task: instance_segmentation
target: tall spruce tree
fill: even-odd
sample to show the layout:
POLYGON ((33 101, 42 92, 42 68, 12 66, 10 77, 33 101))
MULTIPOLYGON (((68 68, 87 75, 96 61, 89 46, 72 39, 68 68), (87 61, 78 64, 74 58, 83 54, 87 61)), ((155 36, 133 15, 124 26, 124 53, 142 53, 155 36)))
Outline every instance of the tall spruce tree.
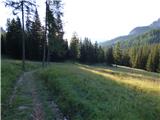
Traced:
POLYGON ((123 52, 122 57, 122 59, 121 64, 125 66, 130 66, 128 67, 132 66, 130 64, 130 58, 128 52, 123 52))
POLYGON ((142 48, 142 54, 141 65, 141 69, 146 69, 147 60, 149 55, 148 52, 149 54, 149 46, 147 45, 143 45, 142 48))
POLYGON ((115 64, 121 64, 122 54, 121 45, 120 47, 120 42, 118 42, 114 48, 113 57, 114 55, 114 60, 115 64))
POLYGON ((37 8, 35 12, 34 21, 32 22, 31 31, 31 38, 30 51, 29 51, 31 56, 30 57, 31 59, 36 60, 41 60, 42 58, 42 39, 43 35, 42 28, 38 13, 37 8))
POLYGON ((90 42, 89 38, 85 37, 87 38, 84 38, 82 49, 83 47, 82 51, 83 50, 82 54, 81 52, 81 56, 83 56, 83 62, 88 63, 89 63, 94 59, 90 57, 92 56, 91 50, 92 48, 91 40, 90 42), (92 60, 91 61, 91 59, 92 59, 92 60))
POLYGON ((105 59, 104 55, 104 51, 101 46, 99 46, 98 55, 98 61, 99 63, 103 63, 104 61, 104 57, 105 59))
POLYGON ((93 59, 95 63, 98 62, 98 45, 97 40, 94 45, 94 53, 93 57, 95 57, 93 59))
POLYGON ((135 60, 135 67, 138 68, 142 68, 142 56, 143 58, 142 53, 142 48, 140 47, 137 52, 135 60))
POLYGON ((26 38, 25 36, 26 46, 26 52, 27 50, 26 54, 26 58, 32 60, 32 54, 31 50, 32 42, 32 35, 31 37, 32 31, 31 32, 32 22, 34 21, 31 21, 31 17, 30 12, 31 11, 27 10, 26 23, 26 29, 25 34, 26 38))
POLYGON ((156 72, 158 68, 159 60, 159 50, 157 45, 155 46, 151 46, 153 47, 151 51, 147 61, 146 68, 149 72, 150 71, 156 72))
POLYGON ((105 59, 106 59, 106 63, 109 65, 113 64, 114 62, 113 52, 113 48, 111 47, 107 49, 105 59))
POLYGON ((66 56, 67 58, 68 48, 68 43, 67 41, 63 39, 64 32, 63 31, 63 24, 61 18, 63 14, 62 11, 62 6, 61 1, 54 1, 54 3, 52 4, 48 4, 47 9, 47 23, 48 27, 47 25, 48 31, 48 62, 49 60, 49 59, 53 61, 55 61, 64 60, 66 56))
POLYGON ((84 45, 82 40, 80 40, 80 62, 85 62, 86 56, 85 46, 84 45))
POLYGON ((71 39, 70 46, 70 55, 71 59, 75 61, 79 59, 80 55, 80 45, 79 40, 75 33, 74 33, 71 39))
POLYGON ((137 48, 135 47, 133 47, 129 49, 129 53, 130 61, 129 62, 131 67, 135 67, 135 63, 136 53, 137 48))
POLYGON ((21 46, 22 42, 21 40, 22 38, 22 32, 21 23, 19 18, 18 16, 16 20, 14 19, 11 20, 13 21, 8 20, 7 23, 7 30, 6 39, 6 43, 7 55, 8 55, 13 58, 20 59, 21 57, 22 52, 21 54, 22 44, 21 46))
POLYGON ((25 71, 25 39, 24 36, 25 38, 24 33, 24 15, 26 10, 34 11, 33 10, 33 6, 35 6, 35 5, 32 1, 28 0, 22 0, 18 1, 14 0, 6 0, 5 5, 6 6, 12 7, 13 9, 13 11, 12 11, 15 16, 17 13, 17 11, 21 11, 22 17, 22 70, 25 71))

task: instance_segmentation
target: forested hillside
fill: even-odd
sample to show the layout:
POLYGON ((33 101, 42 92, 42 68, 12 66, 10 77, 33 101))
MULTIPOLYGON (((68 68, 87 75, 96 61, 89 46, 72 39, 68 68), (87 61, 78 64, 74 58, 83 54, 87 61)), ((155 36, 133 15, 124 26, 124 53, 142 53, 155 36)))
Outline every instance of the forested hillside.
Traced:
POLYGON ((151 44, 160 43, 160 29, 154 29, 156 30, 151 30, 148 32, 133 38, 131 38, 125 41, 120 41, 120 43, 121 43, 123 48, 126 48, 135 46, 140 45, 151 44))
POLYGON ((103 47, 107 47, 112 46, 119 42, 125 42, 125 46, 131 46, 136 44, 147 43, 149 42, 149 41, 144 39, 150 39, 150 42, 151 43, 152 43, 152 39, 155 39, 155 35, 158 38, 157 34, 158 35, 159 35, 160 23, 160 19, 156 20, 158 21, 155 21, 151 24, 147 26, 137 27, 130 31, 128 35, 126 35, 114 38, 115 39, 109 40, 101 43, 99 44, 103 47), (136 40, 138 39, 142 39, 141 40, 142 41, 143 38, 143 42, 140 42, 139 43, 140 40, 136 40))
POLYGON ((113 46, 119 42, 123 45, 121 46, 125 48, 128 47, 134 46, 136 45, 147 44, 160 43, 160 38, 159 40, 160 36, 160 29, 153 29, 155 30, 151 30, 142 34, 138 35, 131 35, 118 37, 112 40, 104 42, 105 43, 100 43, 100 44, 103 48, 107 48, 108 47, 113 46))
POLYGON ((151 32, 145 33, 145 34, 134 39, 133 39, 126 41, 121 41, 119 42, 115 45, 113 47, 111 46, 108 48, 106 48, 106 55, 109 55, 106 57, 109 62, 109 63, 113 64, 113 63, 121 65, 129 66, 130 67, 144 69, 150 71, 159 72, 160 70, 160 34, 160 30, 152 30, 151 32))
POLYGON ((102 43, 100 43, 106 51, 106 62, 112 64, 114 63, 115 64, 123 65, 135 68, 144 69, 150 71, 159 72, 160 70, 160 29, 156 29, 159 27, 159 19, 158 21, 154 22, 150 25, 149 29, 142 31, 141 30, 141 28, 138 29, 138 28, 132 30, 128 36, 124 36, 118 37, 110 41, 102 43), (155 29, 150 29, 151 28, 157 28, 155 29), (140 31, 142 32, 138 33, 140 31))

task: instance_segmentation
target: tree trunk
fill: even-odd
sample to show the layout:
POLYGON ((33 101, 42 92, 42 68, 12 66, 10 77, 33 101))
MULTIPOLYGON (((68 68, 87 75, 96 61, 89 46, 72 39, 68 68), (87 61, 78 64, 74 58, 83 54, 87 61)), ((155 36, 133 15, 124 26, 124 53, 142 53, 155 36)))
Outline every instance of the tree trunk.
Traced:
POLYGON ((23 10, 24 5, 23 7, 24 3, 23 0, 22 1, 21 5, 22 3, 22 70, 25 71, 25 45, 24 32, 24 8, 23 10))

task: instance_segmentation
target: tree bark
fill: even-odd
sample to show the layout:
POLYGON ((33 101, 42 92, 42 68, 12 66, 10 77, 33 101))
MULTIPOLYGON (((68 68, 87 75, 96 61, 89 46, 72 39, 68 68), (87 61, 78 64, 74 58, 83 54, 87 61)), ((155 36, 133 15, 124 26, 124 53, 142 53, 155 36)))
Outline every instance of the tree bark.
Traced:
POLYGON ((24 1, 22 0, 21 5, 22 3, 22 70, 25 71, 25 45, 24 32, 24 11, 23 6, 24 8, 23 4, 24 6, 24 1))

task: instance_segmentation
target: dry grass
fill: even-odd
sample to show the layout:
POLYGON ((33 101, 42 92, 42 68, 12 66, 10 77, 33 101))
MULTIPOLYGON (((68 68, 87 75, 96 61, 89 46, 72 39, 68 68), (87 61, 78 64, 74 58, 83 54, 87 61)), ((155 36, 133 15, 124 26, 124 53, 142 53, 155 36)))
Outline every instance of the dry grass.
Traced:
MULTIPOLYGON (((156 93, 160 94, 160 80, 158 81, 159 80, 155 80, 144 78, 143 78, 142 74, 141 77, 142 78, 138 78, 133 76, 129 76, 129 74, 125 75, 127 76, 122 76, 121 74, 114 72, 111 70, 103 68, 98 68, 96 69, 92 67, 88 68, 90 67, 79 66, 80 69, 85 70, 91 72, 95 74, 101 75, 107 78, 109 78, 116 81, 116 82, 123 83, 136 88, 141 90, 148 91, 156 92, 156 93)), ((134 75, 136 75, 135 73, 134 75)))

